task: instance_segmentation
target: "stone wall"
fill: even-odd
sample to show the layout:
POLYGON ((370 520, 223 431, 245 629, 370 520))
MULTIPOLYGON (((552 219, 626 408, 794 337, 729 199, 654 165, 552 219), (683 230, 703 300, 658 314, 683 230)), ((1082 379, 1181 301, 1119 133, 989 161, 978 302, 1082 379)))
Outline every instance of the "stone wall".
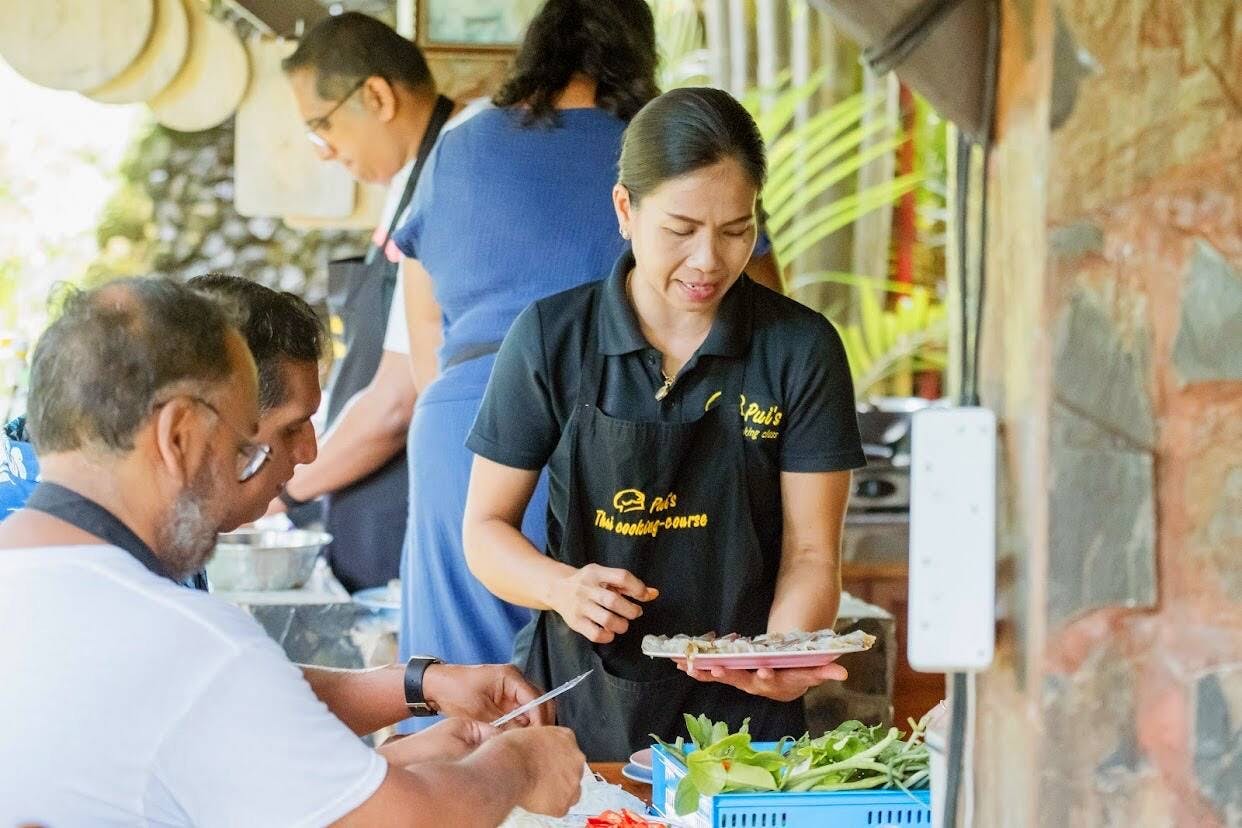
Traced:
POLYGON ((1242 820, 1242 12, 1227 0, 1090 0, 1061 6, 1070 29, 1102 69, 1083 81, 1070 120, 1051 136, 1045 124, 1051 77, 1052 8, 1046 0, 1005 0, 999 145, 991 163, 992 211, 985 401, 1002 413, 1006 485, 1001 543, 1013 561, 1012 577, 1002 580, 1002 599, 1015 613, 1003 621, 998 666, 981 680, 976 825, 1240 826, 1242 820))
POLYGON ((275 218, 246 218, 233 208, 233 168, 234 132, 231 120, 220 127, 200 133, 179 133, 154 125, 138 137, 121 170, 121 189, 107 206, 98 233, 101 255, 87 278, 93 284, 115 276, 157 273, 182 280, 211 271, 223 271, 251 278, 270 287, 296 292, 315 305, 326 296, 326 264, 329 259, 357 254, 365 249, 368 232, 294 230, 275 218))

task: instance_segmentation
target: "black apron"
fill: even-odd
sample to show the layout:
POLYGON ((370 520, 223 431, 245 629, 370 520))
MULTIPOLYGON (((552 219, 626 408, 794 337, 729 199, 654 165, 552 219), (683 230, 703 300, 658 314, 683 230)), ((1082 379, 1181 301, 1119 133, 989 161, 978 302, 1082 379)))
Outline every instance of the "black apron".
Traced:
POLYGON ((597 406, 603 379, 604 360, 593 332, 588 339, 577 402, 556 451, 569 451, 568 507, 557 559, 577 568, 592 563, 627 569, 661 593, 623 635, 606 645, 594 645, 569 627, 557 613, 545 610, 537 617, 525 666, 530 679, 551 688, 591 668, 595 672, 581 685, 558 699, 558 722, 573 729, 589 761, 618 761, 651 744, 650 733, 670 741, 685 732, 682 713, 705 714, 736 729, 746 717, 757 740, 803 735, 806 725, 801 701, 783 704, 719 684, 697 682, 677 670, 670 659, 650 659, 640 652, 645 634, 764 633, 779 565, 779 547, 766 556, 752 524, 742 429, 737 403, 747 360, 734 360, 718 404, 692 423, 627 422, 604 415, 597 406), (632 536, 626 527, 649 527, 658 522, 655 536, 632 536))
MULTIPOLYGON (((347 402, 372 381, 382 356, 384 335, 397 279, 398 263, 388 260, 384 250, 413 195, 426 160, 453 108, 452 100, 439 96, 400 200, 381 243, 368 248, 366 256, 334 261, 328 264, 330 312, 342 322, 346 351, 335 370, 328 401, 328 423, 333 424, 347 402)), ((334 538, 325 551, 334 573, 348 591, 383 585, 398 577, 407 516, 408 478, 406 455, 404 448, 380 468, 364 478, 325 497, 325 528, 334 538)))
POLYGON ((67 488, 51 482, 43 481, 38 484, 25 504, 25 508, 45 513, 76 527, 127 552, 155 575, 201 590, 207 590, 206 578, 202 572, 196 573, 185 582, 178 582, 165 568, 148 545, 117 517, 97 503, 67 488))

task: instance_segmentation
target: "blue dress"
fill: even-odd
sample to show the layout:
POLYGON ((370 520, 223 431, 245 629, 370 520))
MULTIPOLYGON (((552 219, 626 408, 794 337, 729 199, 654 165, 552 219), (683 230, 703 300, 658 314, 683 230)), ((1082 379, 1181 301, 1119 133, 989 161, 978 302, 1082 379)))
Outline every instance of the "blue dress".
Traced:
MULTIPOLYGON (((625 122, 599 109, 562 110, 557 127, 524 127, 516 111, 488 108, 444 134, 429 160, 406 223, 393 238, 404 254, 419 260, 430 275, 443 316, 444 341, 439 354, 440 375, 418 398, 408 437, 410 500, 402 567, 403 605, 400 656, 432 655, 453 663, 503 663, 511 660, 515 634, 532 619, 531 611, 497 599, 467 570, 460 526, 473 456, 464 444, 479 408, 494 361, 494 351, 519 313, 533 301, 604 276, 624 248, 611 202, 625 122)), ((542 477, 524 519, 523 532, 540 551, 546 547, 547 482, 542 477)), ((415 729, 429 720, 412 720, 415 729)))
POLYGON ((0 437, 0 522, 14 512, 23 507, 36 486, 39 472, 39 466, 33 447, 30 443, 13 439, 6 435, 0 437))

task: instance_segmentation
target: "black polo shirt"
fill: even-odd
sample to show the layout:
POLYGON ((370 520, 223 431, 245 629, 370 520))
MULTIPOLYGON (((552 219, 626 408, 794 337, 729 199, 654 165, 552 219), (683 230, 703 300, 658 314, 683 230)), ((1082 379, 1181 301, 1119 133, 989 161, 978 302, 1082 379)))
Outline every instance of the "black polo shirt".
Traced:
MULTIPOLYGON (((555 451, 576 401, 588 334, 594 329, 598 349, 606 358, 597 406, 607 416, 632 421, 693 421, 710 405, 724 404, 718 393, 733 361, 746 360, 742 399, 733 401, 741 413, 752 507, 756 522, 780 518, 779 472, 829 472, 865 466, 858 428, 851 377, 843 345, 833 325, 819 313, 741 276, 722 300, 708 337, 680 372, 669 394, 660 401, 662 355, 645 340, 625 290, 626 277, 635 262, 628 252, 619 259, 610 277, 535 302, 516 319, 497 357, 482 405, 466 445, 472 452, 506 466, 534 470, 548 466, 553 504, 569 484, 568 447, 555 451)), ((553 531, 564 525, 564 515, 553 514, 553 531)))

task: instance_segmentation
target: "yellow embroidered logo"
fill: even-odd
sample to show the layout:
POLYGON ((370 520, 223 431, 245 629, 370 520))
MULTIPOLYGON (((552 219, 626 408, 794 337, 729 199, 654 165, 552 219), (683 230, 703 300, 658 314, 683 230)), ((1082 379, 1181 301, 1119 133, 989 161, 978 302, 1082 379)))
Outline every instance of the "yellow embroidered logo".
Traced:
POLYGON ((618 512, 622 514, 635 511, 644 511, 646 507, 645 494, 637 489, 624 489, 619 491, 614 495, 613 502, 613 508, 618 512))
POLYGON ((671 492, 667 495, 648 498, 642 491, 630 488, 617 491, 612 499, 613 513, 603 509, 595 509, 594 526, 607 532, 630 537, 656 537, 659 531, 704 528, 708 523, 707 513, 689 514, 674 514, 678 501, 678 494, 671 492), (640 515, 635 519, 621 519, 619 516, 636 512, 650 514, 650 518, 640 515))
POLYGON ((784 417, 784 412, 780 407, 774 404, 765 407, 755 402, 748 401, 745 395, 739 395, 739 411, 743 424, 743 436, 751 440, 766 439, 776 439, 780 435, 779 427, 784 417))

